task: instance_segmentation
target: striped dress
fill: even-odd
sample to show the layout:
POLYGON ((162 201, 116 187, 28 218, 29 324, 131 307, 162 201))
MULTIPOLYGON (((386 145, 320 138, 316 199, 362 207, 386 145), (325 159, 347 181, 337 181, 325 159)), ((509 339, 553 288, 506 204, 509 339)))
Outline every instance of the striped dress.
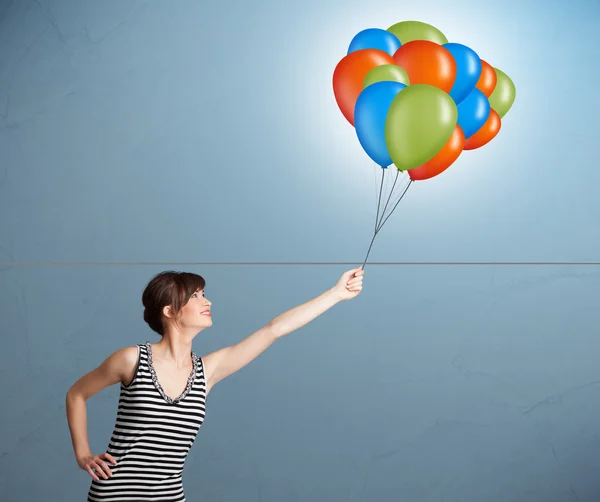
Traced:
POLYGON ((186 457, 194 441, 205 416, 206 384, 202 359, 192 352, 193 366, 186 388, 178 398, 172 399, 166 395, 157 378, 152 362, 152 349, 150 343, 138 344, 138 363, 132 382, 121 387, 116 423, 107 451, 117 460, 117 467, 110 467, 114 475, 105 481, 101 476, 99 481, 92 480, 88 495, 88 502, 121 502, 138 501, 185 502, 185 497, 182 484, 182 474, 186 457))

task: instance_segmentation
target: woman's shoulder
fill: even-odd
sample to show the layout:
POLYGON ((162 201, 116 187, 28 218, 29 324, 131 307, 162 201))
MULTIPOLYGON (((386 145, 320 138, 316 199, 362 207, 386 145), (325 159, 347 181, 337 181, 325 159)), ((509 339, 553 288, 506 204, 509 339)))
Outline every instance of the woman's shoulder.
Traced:
POLYGON ((116 362, 122 365, 131 366, 136 366, 140 355, 145 346, 145 343, 139 343, 139 344, 127 346, 119 349, 114 352, 110 357, 116 362))
POLYGON ((110 356, 113 360, 113 364, 117 369, 121 376, 121 380, 124 385, 130 385, 133 381, 138 368, 141 355, 144 348, 144 343, 128 346, 127 346, 117 350, 110 356))

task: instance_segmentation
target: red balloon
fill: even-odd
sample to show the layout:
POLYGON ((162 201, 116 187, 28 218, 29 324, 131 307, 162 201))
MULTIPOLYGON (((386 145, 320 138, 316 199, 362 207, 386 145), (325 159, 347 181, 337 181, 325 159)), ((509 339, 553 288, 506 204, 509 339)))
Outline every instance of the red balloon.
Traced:
POLYGON ((464 133, 459 125, 457 125, 451 137, 434 158, 419 167, 408 170, 407 172, 409 176, 413 181, 430 179, 442 173, 456 161, 462 152, 464 147, 465 141, 464 133))
POLYGON ((501 128, 501 120, 498 114, 491 108, 489 117, 482 127, 473 135, 466 139, 464 149, 467 150, 473 150, 481 147, 490 142, 499 132, 501 128))
POLYGON ((496 86, 497 82, 497 75, 493 67, 483 60, 481 60, 482 66, 480 77, 476 85, 476 88, 483 92, 484 95, 489 98, 496 86))
POLYGON ((393 57, 397 65, 404 69, 408 74, 411 85, 418 84, 427 84, 440 88, 449 94, 455 81, 457 69, 455 60, 449 51, 437 43, 426 40, 416 40, 408 42, 400 47, 395 53, 393 57))
POLYGON ((389 64, 395 64, 394 60, 391 55, 383 51, 376 49, 362 49, 351 53, 347 55, 339 62, 334 71, 333 78, 333 88, 337 104, 345 118, 354 126, 354 109, 356 101, 363 89, 363 82, 365 77, 369 71, 378 66, 389 64))

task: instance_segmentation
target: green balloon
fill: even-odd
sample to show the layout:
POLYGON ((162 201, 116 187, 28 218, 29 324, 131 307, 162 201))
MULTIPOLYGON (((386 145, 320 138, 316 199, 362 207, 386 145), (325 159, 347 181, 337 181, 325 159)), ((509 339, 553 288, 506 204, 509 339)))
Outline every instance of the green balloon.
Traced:
POLYGON ((389 109, 385 125, 385 139, 389 154, 397 168, 402 171, 413 169, 431 160, 449 140, 456 127, 458 116, 457 106, 452 98, 442 90, 436 87, 424 84, 415 84, 404 89, 395 97, 389 109))
POLYGON ((388 28, 387 30, 397 37, 402 44, 416 40, 428 40, 442 45, 448 43, 448 40, 442 32, 433 26, 419 21, 404 21, 395 24, 388 28))
POLYGON ((372 84, 383 81, 393 81, 402 83, 408 86, 410 83, 407 72, 399 66, 392 64, 387 64, 383 65, 377 66, 368 72, 363 82, 363 89, 372 84))
POLYGON ((497 76, 497 82, 494 90, 488 99, 491 107, 499 116, 501 118, 509 111, 515 101, 516 93, 516 89, 513 82, 505 73, 495 67, 494 70, 497 76))

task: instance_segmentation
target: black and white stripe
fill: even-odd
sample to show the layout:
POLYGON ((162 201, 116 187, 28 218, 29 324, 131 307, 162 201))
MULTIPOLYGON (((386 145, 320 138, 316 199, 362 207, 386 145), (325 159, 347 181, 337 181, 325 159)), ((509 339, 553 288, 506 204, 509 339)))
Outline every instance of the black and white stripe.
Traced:
POLYGON ((137 501, 186 502, 182 484, 182 474, 186 457, 204 420, 206 401, 206 384, 202 359, 192 352, 194 366, 187 387, 179 398, 173 400, 164 393, 152 366, 152 354, 150 342, 138 345, 138 363, 133 381, 127 386, 121 384, 121 389, 116 424, 107 450, 117 461, 117 467, 111 467, 114 476, 106 480, 92 481, 88 495, 88 502, 130 502, 137 501))

